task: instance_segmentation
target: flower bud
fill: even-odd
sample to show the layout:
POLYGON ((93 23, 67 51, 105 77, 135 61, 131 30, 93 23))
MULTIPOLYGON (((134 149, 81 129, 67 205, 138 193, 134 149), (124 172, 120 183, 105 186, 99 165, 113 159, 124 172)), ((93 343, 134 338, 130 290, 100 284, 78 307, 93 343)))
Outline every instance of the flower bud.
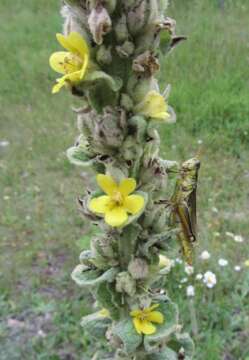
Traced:
POLYGON ((139 258, 134 258, 136 259, 131 260, 128 266, 128 270, 134 280, 145 279, 148 275, 149 270, 147 262, 143 259, 139 258))
POLYGON ((135 35, 139 33, 144 27, 148 18, 147 5, 147 1, 143 0, 138 5, 137 3, 132 7, 128 13, 128 19, 127 21, 129 30, 132 35, 135 35))
POLYGON ((132 109, 134 105, 134 104, 131 98, 127 94, 123 93, 122 95, 121 93, 121 102, 120 100, 121 105, 127 112, 132 110, 132 109))
POLYGON ((113 242, 112 238, 106 235, 104 236, 98 236, 93 238, 91 244, 92 251, 96 253, 96 252, 102 256, 110 259, 115 257, 113 246, 113 242))
POLYGON ((117 46, 116 49, 117 52, 121 58, 127 58, 133 54, 135 48, 134 44, 130 41, 125 41, 121 46, 117 46))
POLYGON ((122 145, 122 153, 125 160, 135 160, 141 157, 143 153, 143 148, 141 144, 136 143, 135 139, 131 136, 127 136, 125 140, 122 145))
POLYGON ((115 33, 117 41, 120 43, 122 43, 126 41, 128 39, 129 35, 127 27, 127 23, 125 14, 122 14, 122 15, 119 19, 114 28, 115 33))
POLYGON ((118 274, 116 278, 116 291, 119 292, 124 292, 126 293, 130 296, 134 296, 134 295, 136 291, 136 282, 128 272, 122 272, 118 274))
POLYGON ((106 47, 105 45, 101 45, 97 52, 96 59, 97 57, 97 62, 101 65, 107 65, 111 64, 112 60, 111 47, 106 47))
POLYGON ((107 34, 111 29, 111 23, 112 25, 111 19, 107 11, 103 6, 99 4, 94 8, 92 9, 89 17, 88 20, 89 27, 92 34, 94 40, 98 45, 102 44, 103 40, 103 36, 107 34))

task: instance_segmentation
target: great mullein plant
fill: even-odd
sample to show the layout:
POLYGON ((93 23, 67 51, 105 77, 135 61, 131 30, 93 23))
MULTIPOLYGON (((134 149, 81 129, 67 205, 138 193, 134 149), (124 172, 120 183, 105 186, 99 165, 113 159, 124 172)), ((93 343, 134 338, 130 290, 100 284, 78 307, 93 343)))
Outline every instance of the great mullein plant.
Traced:
POLYGON ((169 298, 166 290, 166 270, 163 257, 175 239, 179 238, 186 261, 191 262, 193 237, 186 233, 192 231, 186 213, 191 216, 189 201, 195 187, 198 160, 192 159, 181 166, 176 162, 164 160, 159 156, 160 138, 157 128, 158 124, 168 124, 175 121, 174 111, 168 104, 169 86, 161 93, 157 78, 160 68, 160 55, 164 56, 185 37, 175 36, 175 21, 165 15, 167 0, 66 0, 61 12, 65 19, 64 34, 57 34, 57 40, 65 50, 53 53, 50 59, 50 66, 61 75, 51 91, 56 94, 64 87, 80 98, 82 106, 76 110, 79 136, 74 146, 67 150, 69 160, 80 167, 93 169, 96 173, 96 183, 94 189, 79 200, 81 211, 87 220, 99 228, 91 241, 90 250, 80 253, 80 263, 71 274, 73 279, 83 290, 83 294, 88 289, 96 301, 97 311, 81 319, 81 324, 91 338, 107 337, 106 353, 93 354, 94 359, 139 360, 193 359, 193 343, 188 334, 181 332, 177 307, 169 298), (169 197, 167 193, 168 178, 176 174, 177 182, 174 195, 169 197), (190 226, 184 224, 185 219, 190 226))

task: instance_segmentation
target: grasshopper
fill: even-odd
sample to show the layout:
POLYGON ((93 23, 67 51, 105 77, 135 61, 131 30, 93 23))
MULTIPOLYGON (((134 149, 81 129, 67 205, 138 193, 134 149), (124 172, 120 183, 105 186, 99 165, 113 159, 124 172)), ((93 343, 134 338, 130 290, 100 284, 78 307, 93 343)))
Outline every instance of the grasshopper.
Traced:
POLYGON ((192 264, 193 260, 193 247, 196 241, 196 195, 198 176, 198 172, 200 167, 200 163, 199 158, 195 157, 183 163, 180 170, 180 175, 176 183, 174 193, 169 202, 169 206, 171 210, 171 220, 173 225, 180 224, 180 231, 178 235, 179 240, 182 248, 182 252, 185 259, 188 264, 192 264))
POLYGON ((181 245, 183 256, 188 264, 192 264, 193 260, 193 248, 196 241, 196 222, 196 194, 198 178, 198 173, 200 166, 200 162, 197 156, 184 162, 181 167, 177 172, 179 172, 179 176, 176 183, 174 192, 170 200, 161 200, 156 204, 166 204, 166 207, 170 209, 170 224, 173 226, 180 225, 180 230, 177 235, 181 245))

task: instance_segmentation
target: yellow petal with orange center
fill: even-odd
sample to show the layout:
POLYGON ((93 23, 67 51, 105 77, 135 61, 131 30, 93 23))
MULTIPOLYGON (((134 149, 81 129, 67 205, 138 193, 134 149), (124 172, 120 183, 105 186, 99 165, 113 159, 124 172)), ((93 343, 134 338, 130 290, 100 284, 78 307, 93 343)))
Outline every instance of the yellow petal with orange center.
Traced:
POLYGON ((152 311, 152 312, 148 314, 147 319, 147 320, 155 323, 162 324, 164 321, 164 317, 162 313, 158 311, 152 311))
POLYGON ((126 178, 122 180, 119 185, 119 190, 122 194, 122 195, 126 196, 133 192, 136 188, 136 180, 132 178, 126 178))
POLYGON ((118 187, 117 185, 111 176, 102 174, 98 174, 97 177, 97 182, 100 188, 107 194, 111 196, 115 191, 118 191, 118 187))
POLYGON ((109 225, 113 227, 119 227, 123 225, 124 225, 128 218, 128 216, 125 210, 121 207, 115 207, 111 210, 108 210, 105 214, 105 222, 109 225))
POLYGON ((99 197, 91 199, 91 200, 89 204, 89 208, 92 212, 96 213, 103 214, 108 211, 108 207, 110 204, 110 197, 106 195, 104 195, 99 197))
POLYGON ((136 213, 140 212, 144 205, 144 198, 140 195, 128 195, 124 200, 124 206, 128 212, 132 214, 133 215, 138 214, 136 213))

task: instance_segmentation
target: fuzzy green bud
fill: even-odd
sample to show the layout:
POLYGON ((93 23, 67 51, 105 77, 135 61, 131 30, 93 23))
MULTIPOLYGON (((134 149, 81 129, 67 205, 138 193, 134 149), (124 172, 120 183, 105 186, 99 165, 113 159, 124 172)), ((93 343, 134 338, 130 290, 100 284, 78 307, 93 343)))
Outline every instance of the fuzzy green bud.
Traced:
POLYGON ((120 293, 124 292, 128 294, 130 296, 134 296, 134 295, 136 291, 136 283, 132 276, 127 272, 124 271, 124 272, 119 273, 116 278, 116 291, 120 292, 120 293))

